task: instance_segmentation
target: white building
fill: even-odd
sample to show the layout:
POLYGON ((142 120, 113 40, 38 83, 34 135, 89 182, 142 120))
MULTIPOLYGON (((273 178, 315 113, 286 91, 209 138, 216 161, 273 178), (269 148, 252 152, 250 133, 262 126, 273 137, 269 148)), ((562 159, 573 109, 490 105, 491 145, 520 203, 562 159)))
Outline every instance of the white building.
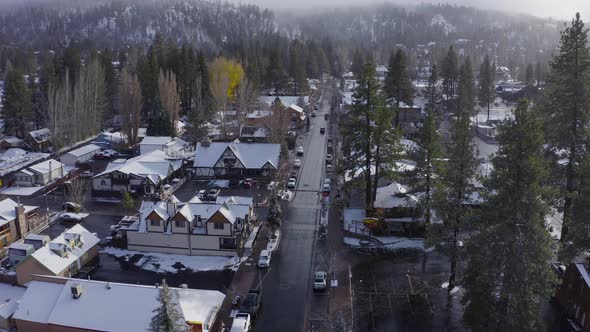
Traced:
MULTIPOLYGON (((159 287, 54 277, 44 277, 31 281, 13 315, 18 331, 36 332, 97 331, 123 332, 148 331, 155 310, 161 306, 158 296, 160 292, 159 287)), ((186 326, 186 331, 209 331, 215 322, 218 311, 226 295, 218 291, 182 288, 171 288, 171 299, 186 326)))
POLYGON ((60 161, 65 165, 70 166, 74 166, 79 163, 84 163, 92 159, 94 155, 100 152, 101 148, 94 144, 89 144, 76 149, 65 153, 60 157, 60 161))
POLYGON ((268 143, 242 143, 237 141, 231 142, 212 142, 204 141, 198 143, 195 152, 195 157, 193 166, 198 177, 233 177, 237 178, 246 177, 271 177, 279 167, 280 144, 268 143))
POLYGON ((147 136, 141 141, 140 146, 140 154, 146 154, 153 151, 158 150, 163 151, 170 156, 177 157, 182 157, 192 152, 191 145, 187 142, 179 138, 175 138, 166 136, 147 136))
POLYGON ((50 159, 23 169, 22 169, 14 174, 15 185, 26 187, 30 187, 38 185, 43 186, 64 176, 64 167, 65 165, 58 161, 53 159, 50 159))
POLYGON ((173 183, 175 178, 181 177, 183 160, 179 158, 175 158, 168 156, 164 151, 156 150, 127 160, 123 159, 118 159, 110 162, 105 171, 96 175, 92 179, 92 194, 96 197, 120 197, 122 191, 127 191, 133 194, 154 195, 161 191, 168 182, 173 183))
POLYGON ((143 201, 136 221, 123 229, 127 236, 128 249, 141 251, 191 255, 201 255, 234 256, 240 252, 249 234, 253 217, 252 198, 243 198, 227 197, 216 203, 204 203, 195 197, 186 203, 181 203, 176 200, 155 202, 151 201, 143 201))

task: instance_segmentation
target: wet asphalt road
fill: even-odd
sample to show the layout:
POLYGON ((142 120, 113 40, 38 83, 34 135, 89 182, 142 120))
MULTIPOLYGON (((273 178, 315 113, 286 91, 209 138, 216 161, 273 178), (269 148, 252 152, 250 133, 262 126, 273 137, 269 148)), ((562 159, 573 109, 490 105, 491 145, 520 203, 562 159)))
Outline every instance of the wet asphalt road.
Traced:
POLYGON ((284 210, 281 240, 279 250, 273 255, 271 267, 267 273, 261 277, 263 281, 262 285, 263 303, 262 310, 255 326, 255 331, 262 332, 291 331, 303 331, 312 293, 311 282, 314 269, 312 261, 318 219, 320 192, 324 173, 324 159, 327 139, 327 135, 320 134, 320 127, 328 127, 323 115, 329 112, 328 98, 324 97, 317 117, 310 118, 311 122, 310 130, 297 144, 304 147, 304 156, 300 158, 303 164, 298 176, 297 191, 295 198, 284 210))

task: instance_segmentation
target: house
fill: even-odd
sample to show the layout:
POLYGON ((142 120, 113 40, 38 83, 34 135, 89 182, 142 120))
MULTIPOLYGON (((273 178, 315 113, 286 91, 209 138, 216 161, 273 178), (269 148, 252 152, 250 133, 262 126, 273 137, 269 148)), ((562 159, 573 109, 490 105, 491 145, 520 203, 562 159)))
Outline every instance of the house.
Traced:
POLYGON ((43 186, 51 182, 64 176, 64 167, 65 165, 60 162, 53 159, 50 159, 23 169, 15 173, 14 177, 16 186, 30 187, 38 185, 43 186))
POLYGON ((590 332, 590 277, 588 265, 581 263, 572 263, 567 267, 563 276, 562 283, 556 294, 557 299, 565 318, 566 330, 573 331, 590 332))
POLYGON ((5 149, 14 148, 18 148, 23 147, 24 143, 24 141, 23 140, 13 136, 6 136, 1 139, 0 140, 0 148, 5 149))
POLYGON ((74 166, 78 164, 84 163, 92 159, 93 159, 94 155, 101 151, 101 147, 94 144, 89 144, 68 152, 64 154, 60 157, 60 161, 65 165, 70 166, 74 166))
POLYGON ((196 177, 212 177, 229 178, 264 177, 268 178, 274 175, 279 167, 280 144, 268 143, 242 143, 238 141, 228 142, 210 142, 206 140, 198 143, 195 152, 194 165, 196 177))
POLYGON ((140 154, 146 154, 156 150, 164 151, 168 155, 174 157, 183 157, 192 151, 190 144, 182 139, 164 136, 146 136, 140 143, 140 154))
POLYGON ((39 275, 71 277, 77 274, 82 267, 97 257, 99 238, 77 223, 76 225, 71 228, 66 230, 56 238, 47 244, 37 250, 27 257, 16 266, 17 284, 24 285, 32 280, 32 275, 38 274, 39 275))
POLYGON ((292 127, 296 127, 299 128, 305 125, 307 119, 306 114, 303 109, 303 108, 295 104, 291 104, 286 110, 288 112, 292 127))
POLYGON ((40 220, 38 212, 39 206, 27 206, 20 204, 9 198, 0 201, 0 252, 14 242, 25 237, 31 229, 33 229, 40 220))
POLYGON ((156 150, 127 160, 123 159, 118 159, 110 162, 105 170, 92 178, 92 193, 93 197, 122 198, 122 191, 127 191, 134 195, 148 195, 157 196, 163 192, 164 188, 167 184, 173 185, 180 184, 180 181, 175 179, 184 178, 182 167, 183 163, 183 159, 170 157, 164 151, 156 150))
POLYGON ((264 108, 268 108, 275 102, 277 98, 280 100, 283 105, 290 105, 294 104, 302 107, 309 103, 309 96, 260 96, 258 99, 259 104, 264 108))
POLYGON ((203 202, 195 197, 188 202, 182 203, 173 199, 159 202, 147 201, 143 202, 136 221, 122 230, 126 234, 128 250, 133 250, 190 255, 203 255, 232 256, 241 253, 244 245, 251 231, 253 217, 252 199, 227 198, 226 201, 213 203, 203 202))
POLYGON ((247 114, 246 113, 245 121, 245 125, 248 126, 261 126, 266 125, 268 117, 272 116, 272 112, 268 110, 256 110, 247 114))
POLYGON ((384 187, 377 188, 373 211, 368 211, 367 214, 370 217, 378 217, 384 220, 390 233, 400 233, 406 235, 415 235, 423 231, 423 225, 419 225, 423 220, 422 215, 422 211, 419 207, 419 198, 410 193, 408 187, 396 182, 394 182, 384 187))
MULTIPOLYGON (((160 292, 159 286, 150 286, 68 278, 35 276, 20 299, 13 317, 18 331, 37 332, 49 332, 100 331, 121 332, 150 331, 150 323, 155 310, 162 305, 158 299, 160 292)), ((186 325, 186 332, 193 331, 207 332, 211 330, 217 318, 217 314, 225 297, 222 292, 211 290, 190 289, 183 285, 179 288, 170 287, 171 301, 186 325)))
POLYGON ((113 133, 106 131, 99 134, 95 140, 90 143, 98 146, 102 149, 119 149, 127 144, 127 138, 125 134, 121 132, 115 132, 113 133))
POLYGON ((246 142, 267 142, 269 137, 269 132, 265 126, 261 125, 262 126, 241 126, 240 131, 239 140, 246 142))
POLYGON ((25 145, 29 147, 32 151, 39 152, 44 152, 49 151, 52 145, 51 142, 51 134, 49 128, 45 128, 31 131, 24 137, 24 141, 25 145))
POLYGON ((19 170, 49 157, 49 153, 42 153, 30 152, 17 148, 11 148, 0 154, 0 187, 10 186, 14 180, 14 174, 19 170))

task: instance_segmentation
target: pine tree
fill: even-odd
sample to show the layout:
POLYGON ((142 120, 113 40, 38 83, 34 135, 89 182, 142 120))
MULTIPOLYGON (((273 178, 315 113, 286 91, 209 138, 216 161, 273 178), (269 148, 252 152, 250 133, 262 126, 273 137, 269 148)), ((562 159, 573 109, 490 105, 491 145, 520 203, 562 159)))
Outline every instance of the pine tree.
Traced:
POLYGON ((495 87, 494 83, 495 69, 495 64, 492 64, 488 55, 486 55, 483 61, 480 66, 479 77, 479 106, 487 108, 487 120, 490 121, 490 104, 494 102, 495 96, 495 87))
POLYGON ((470 123, 470 117, 474 112, 475 102, 473 76, 470 61, 466 59, 460 70, 458 86, 456 121, 453 126, 451 134, 452 140, 448 149, 448 163, 441 175, 435 195, 435 209, 438 217, 442 219, 442 225, 429 225, 429 242, 437 245, 442 244, 442 250, 447 251, 450 257, 450 263, 449 292, 456 285, 457 273, 457 266, 460 259, 460 244, 467 219, 469 215, 469 211, 466 205, 470 204, 470 195, 475 190, 471 181, 475 176, 476 162, 474 155, 475 151, 470 123))
POLYGON ((155 50, 154 46, 149 48, 147 55, 141 57, 138 64, 138 77, 141 84, 141 88, 144 99, 145 117, 149 118, 160 109, 160 105, 158 86, 158 79, 160 67, 158 60, 158 56, 155 50))
POLYGON ((527 85, 528 86, 533 86, 534 84, 534 72, 533 65, 530 63, 529 63, 526 68, 525 73, 525 82, 527 85))
POLYGON ((274 90, 273 91, 277 94, 282 91, 287 87, 288 82, 286 73, 283 64, 279 49, 275 48, 270 52, 269 64, 266 70, 266 77, 267 87, 274 90))
POLYGON ((350 69, 353 74, 355 78, 360 78, 363 74, 363 67, 364 69, 365 60, 363 54, 361 50, 357 49, 354 53, 352 60, 351 68, 350 69))
POLYGON ((535 79, 538 85, 539 85, 543 83, 544 79, 544 74, 542 66, 540 62, 537 62, 535 65, 535 71, 534 69, 535 79))
POLYGON ((269 210, 267 216, 267 222, 270 226, 274 233, 280 226, 282 221, 282 209, 278 200, 278 198, 275 192, 271 191, 269 195, 269 210))
POLYGON ((150 332, 182 332, 186 331, 186 324, 184 323, 182 315, 178 312, 178 304, 174 301, 173 292, 167 285, 165 280, 162 280, 162 284, 159 289, 159 293, 157 299, 160 304, 160 306, 152 311, 155 313, 150 323, 150 332))
POLYGON ((169 120, 169 116, 167 112, 161 109, 157 111, 153 112, 154 113, 150 119, 148 125, 146 132, 148 136, 173 136, 173 129, 169 120))
POLYGON ((7 74, 5 85, 5 91, 3 97, 3 111, 6 122, 6 132, 12 135, 23 138, 26 132, 26 123, 32 118, 31 109, 31 92, 26 82, 22 72, 18 70, 12 70, 7 74))
POLYGON ((462 302, 466 303, 465 319, 474 331, 544 331, 540 309, 540 300, 549 297, 551 290, 552 275, 548 263, 552 256, 550 248, 550 239, 544 227, 544 217, 548 210, 544 197, 547 192, 543 186, 548 174, 548 167, 543 158, 543 135, 540 122, 534 112, 529 111, 526 101, 521 101, 515 112, 515 120, 506 120, 500 128, 497 136, 500 146, 498 153, 493 159, 494 170, 485 184, 487 196, 485 202, 473 220, 477 222, 478 230, 468 243, 469 263, 464 277, 466 292, 462 302))
POLYGON ((563 252, 560 254, 567 260, 571 260, 576 258, 580 255, 590 250, 590 224, 588 221, 590 217, 590 180, 590 156, 587 156, 581 168, 581 176, 583 180, 580 187, 578 194, 573 201, 572 216, 570 224, 570 232, 569 241, 564 244, 563 252))
POLYGON ((417 141, 418 147, 416 155, 416 171, 417 181, 413 186, 414 192, 422 192, 420 204, 424 212, 424 220, 427 225, 431 222, 432 199, 435 185, 435 171, 441 171, 441 166, 442 148, 440 145, 440 136, 437 130, 439 113, 438 106, 441 98, 440 93, 437 87, 438 75, 436 66, 433 66, 426 91, 427 102, 425 106, 425 116, 422 126, 419 131, 417 141))
POLYGON ((107 48, 100 53, 100 59, 101 65, 104 71, 105 87, 105 93, 107 101, 105 112, 105 116, 106 115, 110 117, 114 114, 115 101, 117 90, 117 85, 115 79, 115 71, 113 67, 113 63, 112 54, 111 50, 107 48))
POLYGON ((391 54, 388 66, 388 72, 385 81, 385 85, 384 89, 388 98, 392 98, 396 106, 395 113, 395 127, 399 124, 400 103, 404 103, 407 105, 413 105, 414 95, 415 93, 412 81, 409 75, 407 62, 405 53, 400 48, 396 52, 391 54))
POLYGON ((442 86, 444 95, 445 93, 446 111, 448 113, 454 113, 454 102, 455 96, 457 92, 457 85, 459 73, 458 62, 457 55, 452 45, 451 45, 448 50, 447 54, 442 62, 441 69, 441 77, 443 80, 442 86))
POLYGON ((559 52, 551 61, 551 71, 546 83, 546 93, 544 106, 546 139, 551 151, 566 151, 560 158, 568 161, 565 165, 553 165, 558 169, 566 168, 564 178, 557 181, 563 202, 563 221, 561 241, 565 244, 569 238, 568 230, 572 212, 572 202, 580 186, 580 177, 577 165, 581 165, 584 160, 587 149, 588 134, 587 129, 589 122, 588 105, 590 94, 590 51, 588 47, 588 34, 580 17, 578 12, 570 25, 562 31, 559 52))

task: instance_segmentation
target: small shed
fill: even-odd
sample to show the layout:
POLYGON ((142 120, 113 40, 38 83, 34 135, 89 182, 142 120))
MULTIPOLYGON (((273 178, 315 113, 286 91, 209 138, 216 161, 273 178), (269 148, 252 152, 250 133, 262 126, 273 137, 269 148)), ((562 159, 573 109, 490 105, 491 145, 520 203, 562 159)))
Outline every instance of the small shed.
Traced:
POLYGON ((94 155, 101 151, 101 147, 97 145, 93 144, 89 144, 68 152, 64 154, 60 157, 60 161, 67 166, 74 166, 80 163, 84 163, 92 159, 94 155))

